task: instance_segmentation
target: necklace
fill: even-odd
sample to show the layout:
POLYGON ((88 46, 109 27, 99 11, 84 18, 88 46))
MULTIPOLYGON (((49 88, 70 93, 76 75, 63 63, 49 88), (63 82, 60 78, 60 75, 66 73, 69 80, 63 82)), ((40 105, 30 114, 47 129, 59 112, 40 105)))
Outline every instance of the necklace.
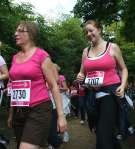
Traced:
POLYGON ((96 46, 91 46, 90 50, 92 55, 95 57, 97 57, 103 54, 105 50, 104 51, 106 43, 105 44, 104 46, 104 42, 102 42, 96 46), (99 47, 100 45, 100 49, 99 47))

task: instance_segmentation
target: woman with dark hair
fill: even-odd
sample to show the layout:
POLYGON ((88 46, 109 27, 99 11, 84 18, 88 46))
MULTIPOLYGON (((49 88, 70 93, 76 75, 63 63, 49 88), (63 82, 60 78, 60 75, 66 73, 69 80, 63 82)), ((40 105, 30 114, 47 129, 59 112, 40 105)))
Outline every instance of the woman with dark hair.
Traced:
MULTIPOLYGON (((91 43, 91 47, 88 47, 83 50, 82 61, 80 71, 77 77, 78 81, 84 81, 85 78, 85 83, 88 87, 88 91, 87 91, 90 96, 88 97, 92 97, 92 101, 94 98, 97 106, 97 114, 98 114, 95 122, 94 129, 96 129, 96 149, 116 149, 116 146, 114 136, 114 128, 116 124, 117 106, 117 101, 120 101, 123 96, 124 96, 124 92, 126 85, 128 74, 128 72, 122 56, 121 51, 117 44, 113 43, 109 43, 102 38, 102 28, 101 24, 94 20, 89 20, 85 23, 84 28, 88 41, 91 43), (119 76, 117 72, 117 68, 119 68, 121 72, 121 77, 119 76)), ((88 117, 89 125, 91 120, 88 113, 88 117)))
POLYGON ((37 25, 33 22, 27 21, 21 21, 17 27, 15 34, 16 45, 21 49, 13 58, 11 67, 9 72, 10 78, 12 84, 11 105, 13 109, 13 126, 16 137, 17 143, 19 149, 38 149, 43 146, 47 140, 48 136, 51 117, 51 100, 50 100, 46 83, 49 85, 51 92, 55 100, 57 113, 58 117, 57 122, 57 128, 59 132, 64 132, 67 124, 62 107, 62 100, 60 94, 59 88, 57 82, 53 73, 53 64, 48 53, 42 49, 36 46, 37 37, 38 29, 37 25))

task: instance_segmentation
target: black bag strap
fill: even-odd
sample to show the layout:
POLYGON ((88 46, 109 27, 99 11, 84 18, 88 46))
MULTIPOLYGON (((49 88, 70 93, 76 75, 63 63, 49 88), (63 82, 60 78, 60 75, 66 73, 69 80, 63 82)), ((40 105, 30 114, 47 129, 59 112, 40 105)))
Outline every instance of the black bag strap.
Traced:
POLYGON ((105 52, 107 50, 110 42, 108 41, 107 41, 106 45, 106 49, 105 52))
MULTIPOLYGON (((107 50, 110 42, 108 41, 107 41, 105 50, 101 55, 105 53, 107 50)), ((89 46, 87 52, 87 57, 88 55, 88 54, 91 48, 91 46, 89 46)))
POLYGON ((87 50, 87 56, 88 58, 88 54, 91 48, 91 46, 89 46, 87 50))
POLYGON ((107 41, 105 51, 98 56, 100 56, 104 54, 107 50, 109 45, 109 41, 107 41))

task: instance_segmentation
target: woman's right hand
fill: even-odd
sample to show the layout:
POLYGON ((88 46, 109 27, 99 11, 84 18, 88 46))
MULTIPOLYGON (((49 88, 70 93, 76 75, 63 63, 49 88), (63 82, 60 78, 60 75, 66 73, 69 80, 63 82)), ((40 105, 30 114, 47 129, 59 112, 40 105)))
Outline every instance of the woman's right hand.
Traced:
POLYGON ((67 122, 65 117, 64 114, 60 116, 58 116, 57 123, 57 130, 58 132, 63 133, 67 128, 67 122))
POLYGON ((83 82, 85 78, 85 75, 83 73, 79 72, 77 76, 77 81, 79 82, 83 82))

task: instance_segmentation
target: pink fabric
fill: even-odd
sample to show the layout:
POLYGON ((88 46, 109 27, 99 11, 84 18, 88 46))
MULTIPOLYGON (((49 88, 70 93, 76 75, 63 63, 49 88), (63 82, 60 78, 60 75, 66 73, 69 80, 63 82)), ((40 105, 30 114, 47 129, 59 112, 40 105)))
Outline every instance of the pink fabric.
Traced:
POLYGON ((61 81, 65 81, 65 79, 64 75, 59 75, 59 80, 61 81))
POLYGON ((76 86, 72 86, 71 85, 70 90, 71 97, 78 96, 78 88, 76 86))
POLYGON ((79 96, 85 96, 86 95, 85 90, 85 88, 81 86, 79 86, 79 96))
POLYGON ((62 82, 66 80, 65 79, 64 75, 59 75, 59 87, 62 88, 63 88, 62 82))
POLYGON ((97 59, 93 59, 88 57, 85 58, 83 64, 86 75, 88 72, 95 71, 104 71, 105 73, 104 77, 103 86, 105 86, 113 84, 120 83, 120 78, 117 72, 116 65, 116 60, 112 57, 110 56, 109 51, 111 47, 111 43, 110 46, 106 52, 101 56, 96 58, 97 59))
POLYGON ((12 81, 19 80, 31 80, 31 87, 30 102, 30 106, 32 106, 40 103, 46 101, 50 100, 49 98, 48 91, 46 85, 46 81, 41 68, 42 62, 49 56, 48 53, 43 50, 39 48, 37 48, 35 52, 31 58, 25 62, 23 63, 17 63, 16 60, 16 54, 13 58, 12 65, 9 72, 10 78, 12 81))

